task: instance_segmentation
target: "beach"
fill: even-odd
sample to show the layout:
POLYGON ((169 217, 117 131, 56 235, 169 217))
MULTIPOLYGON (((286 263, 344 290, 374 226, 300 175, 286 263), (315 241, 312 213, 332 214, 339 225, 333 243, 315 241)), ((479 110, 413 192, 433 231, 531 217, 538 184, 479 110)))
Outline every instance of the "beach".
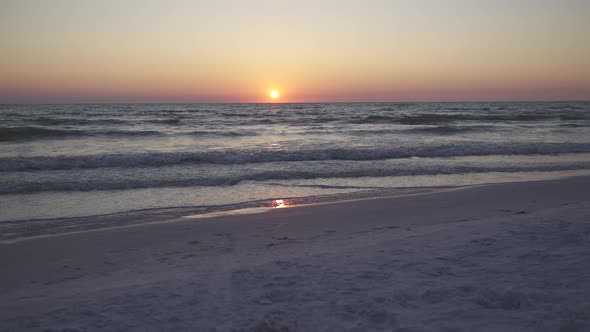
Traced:
POLYGON ((494 184, 439 189, 423 193, 273 209, 261 213, 221 214, 207 218, 175 218, 164 221, 19 239, 0 243, 0 331, 170 331, 179 330, 214 331, 588 331, 590 325, 590 177, 571 177, 555 180, 494 184))
POLYGON ((0 114, 0 332, 164 331, 271 332, 318 331, 473 332, 590 332, 590 48, 586 31, 590 31, 590 1, 452 1, 448 0, 278 1, 259 0, 137 1, 19 1, 1 1, 0 114))

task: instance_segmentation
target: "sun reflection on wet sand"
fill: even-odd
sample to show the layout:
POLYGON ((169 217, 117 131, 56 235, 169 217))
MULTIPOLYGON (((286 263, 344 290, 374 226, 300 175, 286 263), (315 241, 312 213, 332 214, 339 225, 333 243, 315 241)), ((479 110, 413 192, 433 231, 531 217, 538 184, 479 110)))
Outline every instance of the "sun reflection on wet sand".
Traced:
POLYGON ((272 207, 275 208, 286 208, 287 206, 287 202, 285 200, 281 199, 277 199, 272 201, 272 207))

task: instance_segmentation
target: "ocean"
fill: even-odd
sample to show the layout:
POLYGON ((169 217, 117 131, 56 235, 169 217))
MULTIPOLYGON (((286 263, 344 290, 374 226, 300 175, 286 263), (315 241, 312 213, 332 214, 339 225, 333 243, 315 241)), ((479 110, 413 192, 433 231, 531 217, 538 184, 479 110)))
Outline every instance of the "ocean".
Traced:
POLYGON ((267 205, 274 199, 287 199, 299 204, 383 195, 407 188, 440 187, 541 179, 590 173, 590 102, 543 102, 539 103, 330 103, 308 104, 164 104, 80 105, 0 105, 0 222, 102 215, 124 212, 189 207, 224 210, 267 205))

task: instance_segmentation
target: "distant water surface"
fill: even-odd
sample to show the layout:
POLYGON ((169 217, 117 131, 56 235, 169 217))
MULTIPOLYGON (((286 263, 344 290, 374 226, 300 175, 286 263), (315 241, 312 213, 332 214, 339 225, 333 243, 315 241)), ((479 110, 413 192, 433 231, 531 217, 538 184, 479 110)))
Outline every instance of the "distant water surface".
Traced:
POLYGON ((287 197, 312 197, 407 187, 459 185, 544 178, 590 172, 590 102, 557 102, 552 103, 402 103, 266 104, 216 104, 42 105, 0 105, 0 220, 12 220, 92 215, 140 209, 182 206, 213 206, 287 197))

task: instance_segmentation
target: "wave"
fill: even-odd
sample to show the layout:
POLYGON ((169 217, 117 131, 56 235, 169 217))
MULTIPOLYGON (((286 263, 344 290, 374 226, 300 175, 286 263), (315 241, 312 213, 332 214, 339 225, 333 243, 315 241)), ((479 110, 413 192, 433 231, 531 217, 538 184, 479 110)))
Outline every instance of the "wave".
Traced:
POLYGON ((181 123, 182 119, 181 117, 162 119, 144 119, 140 118, 134 119, 98 119, 89 117, 84 119, 78 118, 37 117, 32 119, 22 119, 21 121, 30 122, 40 126, 57 125, 110 125, 125 124, 130 125, 138 123, 148 123, 170 125, 177 125, 181 123))
POLYGON ((66 137, 95 136, 151 136, 161 134, 157 131, 143 130, 129 131, 107 130, 88 130, 66 129, 54 129, 31 126, 27 126, 23 127, 0 127, 0 141, 8 142, 13 141, 22 141, 40 139, 54 139, 66 137))
MULTIPOLYGON (((473 166, 455 165, 451 166, 439 165, 435 167, 426 165, 396 168, 373 168, 350 170, 337 169, 327 170, 278 170, 259 172, 245 172, 241 174, 221 176, 205 176, 197 172, 191 177, 178 177, 158 178, 157 174, 145 175, 141 178, 132 178, 121 181, 120 176, 112 176, 108 178, 85 177, 73 177, 65 175, 61 177, 52 179, 35 179, 27 181, 22 180, 13 185, 0 187, 0 194, 26 194, 53 191, 68 192, 75 191, 120 190, 172 187, 201 187, 234 186, 246 181, 309 180, 310 179, 409 176, 439 175, 502 172, 533 172, 579 170, 590 170, 590 164, 585 163, 578 164, 529 166, 473 166)), ((329 188, 341 188, 372 189, 369 187, 321 185, 308 184, 304 185, 286 184, 290 186, 297 186, 329 188)), ((269 185, 286 185, 270 182, 269 185)))
POLYGON ((129 120, 117 119, 94 119, 90 118, 86 119, 74 118, 61 118, 41 117, 30 119, 31 120, 26 119, 23 121, 29 121, 38 125, 44 126, 51 125, 96 125, 127 124, 131 122, 129 120))
POLYGON ((182 133, 179 135, 194 136, 216 136, 229 137, 256 136, 261 134, 259 132, 251 131, 193 131, 189 132, 182 133))
POLYGON ((385 148, 364 149, 358 148, 337 148, 317 150, 282 151, 260 150, 235 150, 196 152, 164 152, 129 154, 109 154, 74 156, 36 157, 10 157, 0 158, 0 171, 66 170, 73 169, 110 168, 115 167, 126 168, 167 166, 194 163, 227 164, 236 164, 301 161, 338 160, 365 161, 419 157, 446 157, 469 156, 504 155, 533 155, 575 153, 585 153, 590 152, 590 143, 518 143, 498 144, 482 142, 464 142, 453 144, 444 144, 418 147, 412 146, 385 148))
POLYGON ((590 114, 583 114, 577 113, 579 114, 563 114, 558 117, 562 120, 568 121, 566 120, 590 120, 590 114))
POLYGON ((433 134, 442 135, 449 135, 470 132, 493 131, 497 131, 499 128, 492 126, 458 126, 445 125, 441 126, 425 127, 413 128, 404 130, 404 132, 433 134))
POLYGON ((230 112, 226 112, 218 114, 225 117, 251 117, 256 116, 250 113, 246 113, 230 112))
POLYGON ((140 119, 140 122, 145 122, 157 124, 173 125, 177 125, 181 123, 182 119, 180 118, 173 118, 171 119, 161 119, 145 120, 141 121, 140 119))
POLYGON ((64 129, 53 129, 40 127, 30 126, 25 126, 23 127, 0 127, 0 141, 12 141, 29 140, 43 138, 56 138, 68 136, 82 136, 87 134, 84 130, 64 129))
MULTIPOLYGON (((524 122, 531 121, 538 121, 556 119, 560 119, 559 115, 533 113, 531 114, 470 114, 464 113, 452 114, 429 113, 425 114, 408 115, 406 114, 392 115, 370 115, 358 118, 352 120, 353 123, 363 124, 380 123, 396 123, 406 125, 433 125, 464 121, 500 122, 505 121, 520 121, 524 122)), ((584 119, 584 115, 562 115, 569 120, 584 119)))
MULTIPOLYGON (((338 128, 342 135, 357 136, 369 136, 389 134, 422 134, 445 135, 449 135, 472 132, 495 131, 506 130, 501 127, 484 125, 478 126, 467 126, 445 125, 440 126, 422 127, 416 127, 402 128, 396 127, 389 129, 362 129, 346 130, 342 128, 338 128)), ((319 129, 309 130, 305 130, 301 132, 302 134, 325 135, 332 135, 332 130, 320 128, 319 129)))
MULTIPOLYGON (((66 137, 101 136, 114 137, 134 137, 167 136, 171 133, 155 130, 93 130, 71 129, 56 129, 33 126, 25 126, 23 127, 0 127, 0 141, 6 142, 17 141, 27 141, 39 139, 58 139, 66 137)), ((198 130, 194 131, 176 133, 177 135, 190 136, 220 136, 225 137, 254 136, 259 135, 259 132, 249 131, 214 131, 198 130)))
POLYGON ((18 125, 48 126, 65 125, 77 126, 81 125, 152 124, 172 126, 182 126, 186 122, 190 124, 215 123, 222 123, 228 126, 250 124, 250 125, 263 124, 307 125, 311 123, 376 124, 426 125, 446 125, 454 123, 478 121, 483 122, 523 122, 585 120, 590 120, 590 107, 570 104, 555 106, 550 105, 525 107, 516 106, 509 108, 497 105, 481 105, 469 104, 454 106, 423 104, 354 104, 330 105, 308 104, 302 105, 292 105, 280 106, 276 109, 261 105, 254 105, 234 107, 220 106, 209 106, 195 109, 182 106, 179 110, 167 106, 155 107, 151 105, 136 105, 132 107, 123 105, 108 107, 100 106, 85 108, 70 106, 55 110, 41 109, 42 113, 8 111, 4 113, 0 112, 0 117, 18 125))
POLYGON ((590 123, 585 124, 571 123, 567 123, 565 124, 560 124, 559 127, 563 127, 578 128, 590 127, 590 123))

